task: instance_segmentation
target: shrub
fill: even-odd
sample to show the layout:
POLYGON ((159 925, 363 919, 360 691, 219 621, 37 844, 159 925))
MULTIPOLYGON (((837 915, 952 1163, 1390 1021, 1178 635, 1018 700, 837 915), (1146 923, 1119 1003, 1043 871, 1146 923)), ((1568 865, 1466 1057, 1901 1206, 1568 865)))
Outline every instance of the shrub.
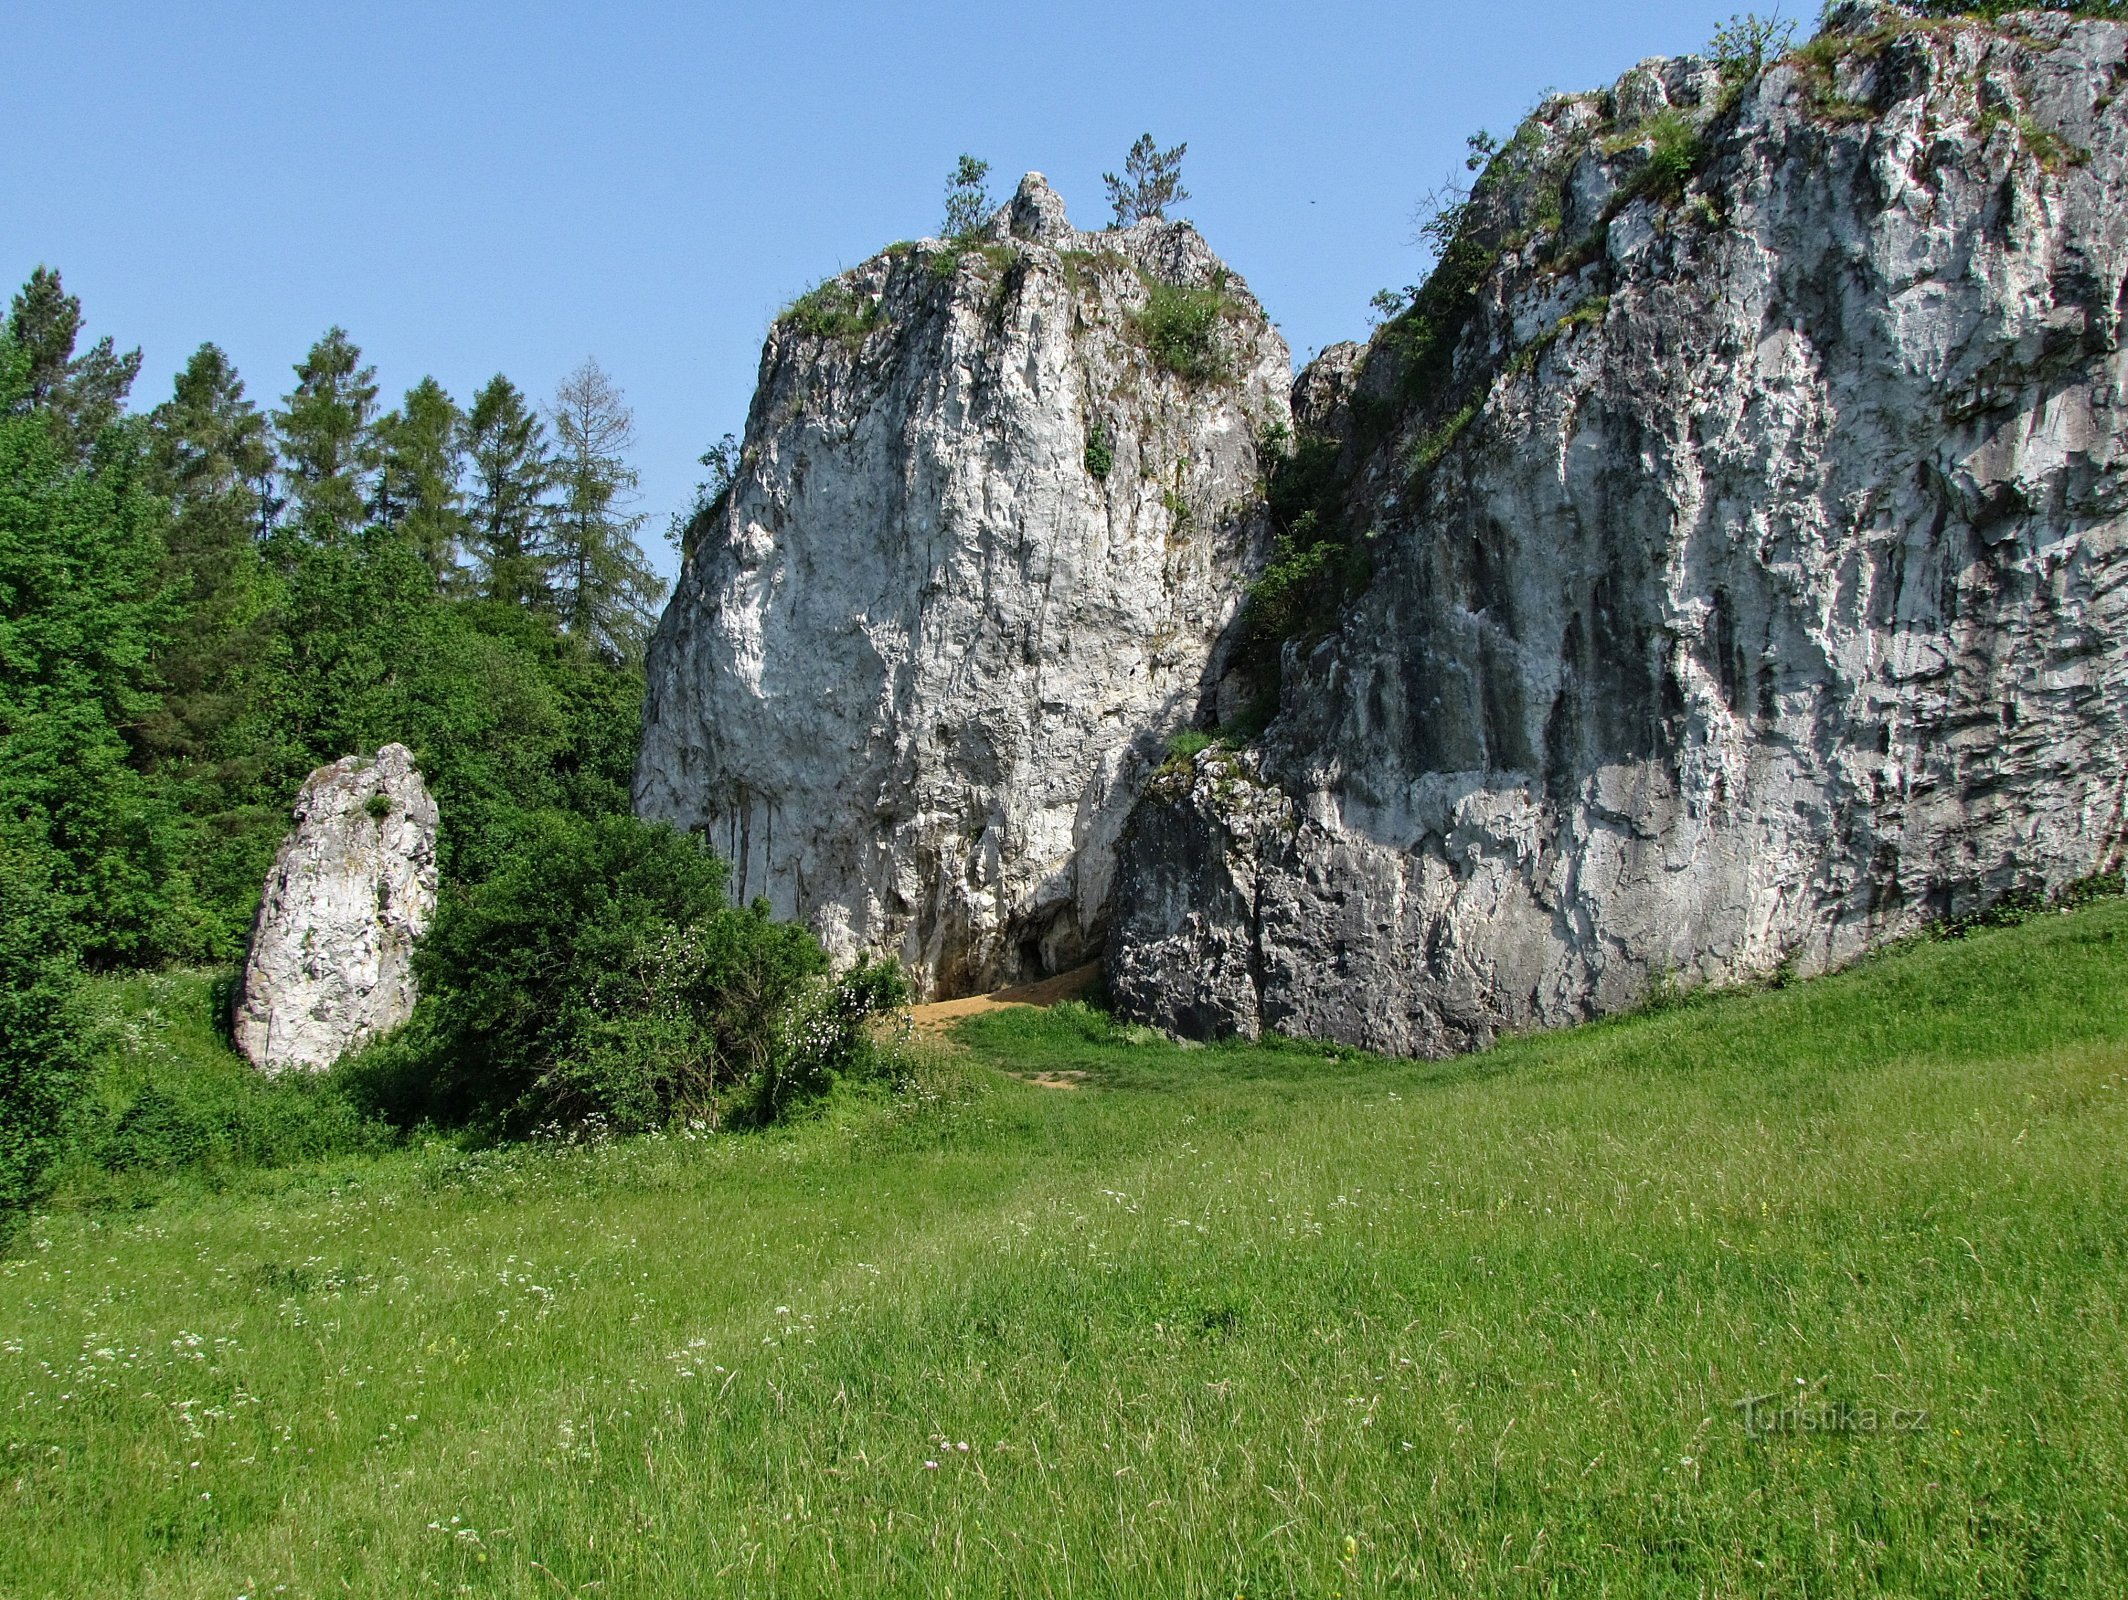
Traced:
POLYGON ((897 1061, 870 1030, 872 1017, 907 1003, 910 988, 898 966, 884 959, 856 966, 836 983, 811 985, 778 1021, 772 1048, 747 1083, 742 1106, 752 1121, 765 1123, 783 1120, 797 1109, 822 1097, 841 1080, 891 1077, 899 1071, 897 1061))
POLYGON ((1678 200, 1704 157, 1704 146, 1696 128, 1677 111, 1666 111, 1654 117, 1631 135, 1632 141, 1651 145, 1647 163, 1630 179, 1613 202, 1615 208, 1634 198, 1647 197, 1668 205, 1678 200))
POLYGON ((49 891, 49 863, 40 847, 0 834, 0 1238, 17 1215, 41 1195, 47 1170, 58 1151, 67 1114, 81 1091, 87 1060, 80 1041, 79 979, 66 934, 64 908, 49 891))
POLYGON ((70 1118, 68 1155, 56 1173, 62 1188, 94 1202, 109 1195, 109 1179, 195 1173, 214 1181, 238 1169, 275 1167, 337 1155, 378 1153, 398 1143, 397 1130, 357 1108, 336 1076, 291 1073, 267 1077, 234 1052, 223 1031, 233 982, 228 969, 177 969, 92 980, 82 995, 83 1034, 93 1059, 93 1079, 70 1118))
POLYGON ((1208 288, 1192 288, 1166 283, 1151 283, 1145 308, 1133 320, 1135 332, 1158 365, 1191 382, 1210 382, 1227 375, 1227 361, 1218 339, 1219 326, 1235 304, 1219 281, 1208 288))
POLYGON ((1168 762, 1179 765, 1186 765, 1215 742, 1214 735, 1202 730, 1190 729, 1176 734, 1168 740, 1167 749, 1168 762))
POLYGON ((830 279, 802 296, 782 313, 781 321, 805 335, 858 346, 878 324, 881 317, 880 301, 859 296, 838 279, 830 279))
POLYGON ((1104 188, 1115 213, 1111 226, 1120 229, 1143 219, 1165 220, 1167 208, 1191 198, 1181 183, 1180 167, 1187 150, 1186 143, 1161 152, 1148 132, 1134 142, 1127 154, 1123 178, 1111 173, 1103 175, 1104 188))
POLYGON ((559 812, 529 817, 504 869, 482 885, 448 891, 416 960, 422 995, 412 1026, 356 1068, 373 1100, 403 1121, 483 1122, 505 1132, 599 1117, 620 1132, 653 1128, 680 1114, 713 1114, 720 1093, 744 1086, 776 1116, 832 1078, 873 1064, 840 1021, 853 1007, 870 1006, 891 987, 878 973, 828 983, 826 954, 807 929, 770 920, 765 901, 737 910, 725 904, 726 867, 692 838, 623 815, 587 820, 559 812))
POLYGON ((1092 425, 1084 451, 1083 462, 1086 471, 1096 480, 1105 481, 1113 469, 1113 449, 1103 426, 1098 422, 1092 425))
POLYGON ((1790 48, 1795 32, 1795 24, 1778 16, 1762 17, 1753 11, 1734 15, 1714 33, 1706 52, 1715 62, 1724 80, 1731 83, 1744 83, 1756 77, 1770 57, 1780 57, 1790 48))

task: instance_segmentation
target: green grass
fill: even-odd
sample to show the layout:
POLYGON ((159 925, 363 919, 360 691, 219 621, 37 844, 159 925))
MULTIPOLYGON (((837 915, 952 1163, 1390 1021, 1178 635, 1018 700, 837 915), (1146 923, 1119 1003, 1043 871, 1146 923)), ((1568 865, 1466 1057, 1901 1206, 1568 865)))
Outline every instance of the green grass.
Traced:
POLYGON ((2128 1584, 2128 1342, 2121 1322, 2128 1207, 2128 904, 2116 901, 1901 951, 1829 980, 1687 1003, 1438 1065, 1298 1047, 1182 1049, 1077 1006, 975 1018, 902 1100, 846 1100, 790 1131, 466 1154, 441 1145, 265 1170, 134 1213, 65 1208, 37 1219, 0 1269, 0 1595, 600 1595, 2119 1595, 2128 1584), (1740 1400, 1789 1395, 1850 1431, 1747 1431, 1740 1400), (994 1064, 1090 1074, 1076 1092, 1012 1082, 994 1064))
POLYGON ((1226 291, 1223 273, 1209 287, 1194 288, 1148 279, 1146 305, 1132 320, 1132 329, 1158 366, 1191 383, 1217 383, 1232 376, 1232 361, 1220 342, 1220 326, 1238 311, 1238 302, 1226 291))
POLYGON ((71 1207, 105 1210, 144 1207, 175 1189, 223 1186, 256 1169, 291 1165, 344 1154, 379 1154, 403 1142, 394 1129, 358 1109, 341 1081, 294 1074, 267 1079, 235 1053, 216 1021, 227 1012, 234 974, 208 967, 99 980, 89 991, 88 1031, 95 1059, 91 1090, 70 1121, 68 1149, 54 1174, 71 1207))

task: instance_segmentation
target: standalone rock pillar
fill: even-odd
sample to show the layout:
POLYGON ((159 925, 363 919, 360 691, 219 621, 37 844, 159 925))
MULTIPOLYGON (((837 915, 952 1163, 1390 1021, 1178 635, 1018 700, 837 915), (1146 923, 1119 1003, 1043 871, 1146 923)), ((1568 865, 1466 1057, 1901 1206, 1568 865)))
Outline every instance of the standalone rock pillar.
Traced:
POLYGON ((390 743, 370 761, 349 757, 315 771, 304 784, 294 809, 295 827, 281 848, 267 881, 244 972, 234 1030, 238 1049, 266 1072, 325 1070, 345 1054, 399 1026, 411 1013, 416 995, 410 958, 433 913, 437 897, 436 807, 406 747, 390 743))

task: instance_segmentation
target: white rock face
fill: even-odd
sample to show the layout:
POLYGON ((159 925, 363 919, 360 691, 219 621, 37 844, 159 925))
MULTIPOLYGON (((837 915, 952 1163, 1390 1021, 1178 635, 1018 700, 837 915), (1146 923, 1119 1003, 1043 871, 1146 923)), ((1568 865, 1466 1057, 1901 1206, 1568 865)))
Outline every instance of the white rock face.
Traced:
POLYGON ((1607 95, 1550 100, 1508 156, 1522 171, 1480 202, 1493 249, 1443 361, 1391 330, 1367 352, 1337 351, 1298 386, 1303 424, 1341 443, 1345 527, 1375 532, 1373 581, 1338 614, 1286 646, 1279 714, 1255 752, 1206 754, 1144 799, 1125 848, 1108 976, 1127 1012, 1193 1034, 1279 1031, 1434 1055, 1631 1005, 1668 977, 1690 984, 1825 968, 1933 918, 2120 866, 2128 775, 2128 207, 2127 28, 2036 12, 1988 26, 1917 26, 1882 5, 1840 8, 1851 32, 1825 62, 1773 66, 1728 105, 1708 63, 1646 62, 1607 95), (1698 131, 1704 153, 1677 192, 1637 185, 1666 112, 1698 131))
POLYGON ((372 762, 350 757, 315 771, 305 783, 294 808, 295 828, 284 843, 268 878, 242 981, 234 1032, 239 1049, 267 1072, 326 1069, 346 1053, 400 1025, 414 1009, 411 952, 432 917, 437 898, 436 808, 406 747, 391 743, 372 762))
POLYGON ((1258 486, 1258 438, 1288 424, 1289 353, 1245 287, 1183 222, 1081 235, 1040 175, 1030 175, 972 250, 930 242, 895 247, 810 295, 770 331, 734 488, 694 529, 680 581, 651 648, 645 734, 635 785, 638 813, 702 831, 733 864, 733 892, 810 922, 837 956, 897 956, 925 995, 953 994, 1076 965, 1104 939, 1117 833, 1167 738, 1222 692, 1222 639, 1267 542, 1258 486), (1189 311, 1165 285, 1198 291, 1212 323, 1202 371, 1185 375, 1156 359, 1142 316, 1156 296, 1189 311))

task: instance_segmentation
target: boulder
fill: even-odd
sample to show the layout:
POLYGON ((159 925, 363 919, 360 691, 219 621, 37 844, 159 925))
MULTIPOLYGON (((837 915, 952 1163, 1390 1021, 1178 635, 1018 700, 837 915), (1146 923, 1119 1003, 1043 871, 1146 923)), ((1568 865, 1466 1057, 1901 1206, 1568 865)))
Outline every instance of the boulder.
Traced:
POLYGON ((234 1032, 238 1049, 268 1073, 326 1070, 344 1055, 405 1022, 415 1004, 412 951, 433 915, 437 896, 437 809, 406 747, 390 743, 372 761, 350 756, 318 770, 305 781, 294 809, 295 828, 284 842, 268 877, 239 992, 234 1032))

